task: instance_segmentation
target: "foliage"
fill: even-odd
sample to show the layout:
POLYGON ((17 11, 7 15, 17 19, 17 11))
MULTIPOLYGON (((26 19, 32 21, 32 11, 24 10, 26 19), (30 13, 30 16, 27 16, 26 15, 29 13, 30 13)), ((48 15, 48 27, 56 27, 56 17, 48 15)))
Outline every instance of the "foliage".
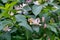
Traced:
POLYGON ((60 40, 60 0, 0 0, 0 40, 60 40))

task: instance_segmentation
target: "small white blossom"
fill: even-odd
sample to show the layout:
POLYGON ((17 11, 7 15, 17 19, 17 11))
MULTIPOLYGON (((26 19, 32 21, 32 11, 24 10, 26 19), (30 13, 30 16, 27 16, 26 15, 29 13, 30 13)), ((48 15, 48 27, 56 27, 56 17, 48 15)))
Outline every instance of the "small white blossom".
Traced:
POLYGON ((17 6, 15 6, 15 10, 19 10, 24 8, 22 7, 24 7, 28 4, 23 3, 21 6, 21 4, 17 6))
POLYGON ((13 16, 14 14, 15 13, 11 12, 10 15, 13 16))
POLYGON ((23 7, 27 5, 28 4, 24 4, 23 2, 23 7))
POLYGON ((22 11, 18 11, 15 13, 22 13, 22 11))
POLYGON ((42 26, 42 24, 39 24, 39 26, 42 26))
POLYGON ((38 25, 40 23, 40 19, 38 18, 33 21, 35 25, 36 23, 38 25))
POLYGON ((24 8, 23 7, 21 4, 17 6, 14 6, 15 10, 19 10, 24 8))
POLYGON ((8 27, 7 31, 11 31, 10 27, 9 29, 8 27))
POLYGON ((23 5, 20 4, 19 7, 21 9, 23 9, 23 5))
POLYGON ((20 7, 19 6, 15 6, 15 10, 20 10, 20 7))
POLYGON ((3 27, 3 31, 11 31, 11 30, 7 25, 4 29, 3 27))
POLYGON ((38 1, 36 1, 32 3, 36 4, 34 5, 40 5, 38 1))

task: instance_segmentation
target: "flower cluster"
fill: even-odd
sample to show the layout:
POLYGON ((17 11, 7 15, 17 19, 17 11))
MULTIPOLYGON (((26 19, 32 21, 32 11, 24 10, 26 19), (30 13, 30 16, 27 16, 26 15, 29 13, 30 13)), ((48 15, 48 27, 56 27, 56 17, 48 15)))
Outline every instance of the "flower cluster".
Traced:
MULTIPOLYGON (((28 21, 30 24, 31 25, 37 25, 41 26, 43 25, 39 23, 41 22, 40 18, 33 19, 35 18, 29 18, 28 21)), ((48 27, 47 26, 47 24, 43 22, 45 22, 45 17, 42 17, 42 21, 44 24, 44 28, 48 27)))

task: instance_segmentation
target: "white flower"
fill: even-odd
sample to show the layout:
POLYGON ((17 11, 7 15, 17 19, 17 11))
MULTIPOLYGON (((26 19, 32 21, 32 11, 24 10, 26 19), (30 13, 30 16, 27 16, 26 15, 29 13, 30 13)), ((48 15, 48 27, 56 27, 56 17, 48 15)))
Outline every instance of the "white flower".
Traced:
POLYGON ((31 18, 29 20, 28 18, 28 23, 29 21, 30 25, 40 25, 40 26, 42 25, 38 23, 40 23, 40 19, 39 18, 35 19, 31 18))
POLYGON ((11 31, 11 30, 7 25, 4 29, 3 27, 3 31, 11 31))
POLYGON ((14 14, 15 13, 11 12, 10 15, 13 16, 14 14))
POLYGON ((38 25, 40 23, 40 19, 38 18, 34 20, 33 23, 38 25))
POLYGON ((29 18, 28 21, 30 24, 30 26, 33 22, 35 20, 33 18, 29 18))
POLYGON ((36 4, 34 5, 40 5, 38 1, 36 1, 32 3, 36 4))
POLYGON ((22 13, 22 11, 18 11, 15 13, 22 13))
POLYGON ((24 7, 28 4, 24 4, 24 2, 21 6, 21 4, 17 6, 15 6, 15 10, 19 10, 24 8, 22 7, 24 7))
POLYGON ((23 9, 23 5, 20 4, 19 7, 21 9, 23 9))
POLYGON ((21 11, 23 10, 18 10, 20 11, 16 11, 16 13, 23 14, 27 14, 29 13, 25 10, 21 11))
POLYGON ((10 27, 9 29, 8 27, 7 31, 11 31, 10 27))
POLYGON ((27 5, 28 4, 24 4, 23 2, 23 7, 27 5))
POLYGON ((21 4, 17 6, 14 6, 15 10, 19 10, 24 8, 23 7, 21 4))
POLYGON ((19 6, 15 6, 15 10, 20 10, 20 7, 19 6))

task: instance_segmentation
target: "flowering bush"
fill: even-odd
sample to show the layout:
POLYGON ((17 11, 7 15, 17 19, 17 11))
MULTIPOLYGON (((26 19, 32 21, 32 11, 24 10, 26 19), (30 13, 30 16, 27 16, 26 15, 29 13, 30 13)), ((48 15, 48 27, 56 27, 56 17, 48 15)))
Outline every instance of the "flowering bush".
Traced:
POLYGON ((0 40, 60 40, 60 0, 0 0, 0 40))

